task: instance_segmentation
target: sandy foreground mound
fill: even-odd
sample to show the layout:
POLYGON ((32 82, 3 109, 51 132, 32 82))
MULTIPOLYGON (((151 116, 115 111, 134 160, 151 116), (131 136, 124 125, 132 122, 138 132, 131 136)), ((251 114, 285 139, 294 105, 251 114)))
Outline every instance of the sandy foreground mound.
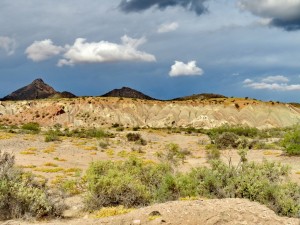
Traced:
POLYGON ((221 200, 208 200, 186 201, 178 201, 155 205, 133 211, 128 214, 101 219, 84 219, 84 218, 72 220, 58 220, 40 223, 38 222, 33 223, 13 221, 8 221, 2 224, 5 225, 21 225, 32 224, 55 225, 65 224, 76 225, 141 225, 156 225, 160 224, 171 225, 242 225, 240 224, 247 225, 284 225, 300 225, 300 219, 281 217, 278 216, 272 211, 265 206, 258 203, 243 199, 223 199, 221 200))

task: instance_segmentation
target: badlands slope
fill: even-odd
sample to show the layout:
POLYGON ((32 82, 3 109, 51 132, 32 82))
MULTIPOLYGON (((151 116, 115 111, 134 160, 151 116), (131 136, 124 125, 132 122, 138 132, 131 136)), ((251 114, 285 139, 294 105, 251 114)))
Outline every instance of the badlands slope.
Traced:
POLYGON ((53 99, 22 101, 4 101, 0 102, 0 123, 10 125, 31 122, 37 122, 45 126, 51 126, 57 123, 67 126, 75 127, 82 126, 110 126, 115 123, 130 127, 137 126, 162 128, 160 127, 180 126, 185 127, 192 126, 196 128, 209 128, 216 127, 226 124, 241 124, 259 128, 284 127, 294 125, 300 122, 300 109, 289 104, 269 102, 265 102, 249 99, 224 98, 201 100, 175 101, 161 101, 105 97, 83 97, 72 99, 53 99))

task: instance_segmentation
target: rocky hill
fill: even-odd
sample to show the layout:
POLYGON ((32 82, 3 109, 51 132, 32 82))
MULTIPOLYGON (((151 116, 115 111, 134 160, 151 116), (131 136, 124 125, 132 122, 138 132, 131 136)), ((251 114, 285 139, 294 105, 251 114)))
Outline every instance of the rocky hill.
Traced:
POLYGON ((14 100, 12 101, 19 100, 26 100, 43 99, 51 97, 69 98, 76 97, 75 95, 69 92, 61 92, 61 93, 57 91, 52 87, 47 84, 41 79, 36 79, 30 84, 17 90, 6 96, 2 99, 0 99, 4 101, 9 100, 14 100))
POLYGON ((85 126, 93 126, 97 127, 110 126, 115 123, 130 127, 138 126, 143 127, 185 127, 208 128, 217 127, 226 124, 236 125, 241 124, 259 128, 284 127, 300 123, 300 109, 289 104, 276 103, 272 102, 262 102, 257 100, 228 98, 224 99, 197 100, 185 101, 162 101, 146 100, 123 98, 83 97, 82 98, 66 99, 49 99, 30 101, 22 101, 14 102, 10 101, 0 102, 0 124, 21 124, 32 121, 37 122, 43 125, 51 126, 57 123, 72 127, 85 126))
POLYGON ((53 95, 49 96, 48 98, 60 99, 61 98, 76 98, 77 96, 70 92, 64 91, 62 92, 58 92, 53 95))
POLYGON ((219 98, 227 98, 226 96, 218 94, 208 93, 204 93, 200 94, 194 94, 189 96, 181 97, 173 99, 174 100, 180 101, 191 100, 201 100, 219 98))
POLYGON ((123 87, 120 89, 115 89, 101 96, 104 97, 116 97, 129 98, 142 99, 149 100, 153 100, 155 99, 138 91, 130 88, 128 87, 123 87))

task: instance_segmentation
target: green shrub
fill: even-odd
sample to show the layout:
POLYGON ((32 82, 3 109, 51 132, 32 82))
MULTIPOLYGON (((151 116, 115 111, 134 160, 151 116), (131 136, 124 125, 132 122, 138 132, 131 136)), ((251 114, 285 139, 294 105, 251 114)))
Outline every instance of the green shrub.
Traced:
POLYGON ((128 133, 126 136, 128 141, 133 142, 135 142, 141 139, 141 135, 138 133, 128 133))
POLYGON ((25 173, 19 170, 14 167, 14 157, 7 153, 0 153, 0 220, 3 220, 15 218, 21 218, 26 215, 34 217, 39 218, 47 216, 61 216, 63 208, 58 202, 59 198, 54 198, 54 196, 50 196, 47 189, 39 184, 34 178, 32 174, 25 173))
POLYGON ((300 155, 300 128, 296 127, 294 130, 287 133, 286 134, 283 139, 282 142, 282 146, 283 146, 285 150, 288 155, 300 155))
POLYGON ((119 132, 124 131, 124 127, 120 126, 121 127, 117 127, 116 130, 117 131, 119 132))
POLYGON ((106 140, 101 141, 103 140, 99 140, 99 141, 98 144, 99 142, 99 147, 101 147, 103 149, 107 149, 109 145, 109 143, 108 139, 104 139, 106 140))
POLYGON ((138 127, 133 127, 133 129, 131 130, 135 131, 139 131, 140 129, 140 127, 136 126, 138 127))
POLYGON ((228 132, 233 133, 238 136, 250 137, 252 138, 257 136, 258 134, 259 136, 260 131, 256 128, 245 126, 235 126, 223 125, 223 126, 215 128, 208 130, 205 132, 210 138, 214 140, 218 135, 228 132))
POLYGON ((225 132, 225 133, 218 135, 215 140, 215 144, 218 149, 235 148, 237 148, 239 144, 238 142, 239 138, 236 134, 229 132, 225 132))
POLYGON ((80 178, 78 178, 74 179, 69 179, 61 182, 60 187, 65 194, 69 196, 72 196, 80 194, 83 192, 84 188, 83 180, 80 178))
POLYGON ((180 147, 179 145, 174 143, 171 143, 166 146, 166 150, 162 152, 158 152, 157 155, 158 158, 162 161, 170 164, 173 166, 177 165, 181 162, 182 163, 184 163, 186 156, 191 154, 191 152, 184 150, 180 149, 180 147))
POLYGON ((39 133, 41 129, 39 124, 34 122, 28 122, 30 123, 23 124, 21 127, 21 129, 28 131, 30 131, 34 133, 39 133))
POLYGON ((61 132, 57 130, 50 130, 46 133, 45 138, 45 142, 49 142, 60 141, 60 137, 59 136, 61 132))
POLYGON ((147 145, 147 141, 141 137, 142 136, 138 133, 128 133, 126 136, 128 141, 132 142, 136 142, 134 143, 142 145, 144 146, 147 145))
POLYGON ((87 172, 88 192, 85 201, 87 209, 95 209, 103 207, 122 205, 126 207, 132 207, 148 205, 152 203, 169 201, 187 197, 195 197, 200 196, 210 198, 246 198, 266 205, 280 215, 292 217, 299 217, 300 209, 300 186, 288 180, 289 168, 278 163, 264 161, 258 164, 253 162, 249 163, 246 158, 246 151, 240 151, 241 158, 240 162, 236 167, 231 164, 226 164, 220 160, 209 160, 210 167, 203 166, 194 169, 190 172, 184 173, 175 172, 169 164, 163 164, 147 163, 137 159, 130 159, 127 161, 120 162, 103 161, 92 163, 87 172))
POLYGON ((71 130, 65 130, 62 134, 62 135, 70 137, 87 138, 112 138, 115 136, 111 133, 110 133, 98 128, 93 128, 85 129, 81 128, 83 129, 76 129, 69 131, 71 130))
POLYGON ((200 196, 205 196, 209 198, 246 198, 252 201, 256 201, 266 205, 280 215, 298 217, 300 212, 300 187, 295 183, 290 182, 285 180, 289 170, 287 167, 280 164, 266 161, 260 164, 253 163, 244 163, 240 166, 235 167, 230 165, 227 165, 219 160, 211 161, 211 169, 202 167, 193 170, 189 175, 196 178, 198 183, 196 187, 200 196))
POLYGON ((112 206, 123 205, 126 207, 132 207, 148 205, 156 199, 158 189, 166 175, 170 173, 172 169, 168 166, 163 164, 145 164, 141 161, 136 159, 131 159, 124 162, 113 162, 109 161, 103 162, 103 161, 92 163, 87 172, 88 190, 88 194, 86 198, 86 205, 88 209, 95 209, 103 207, 112 206))
POLYGON ((209 145, 207 145, 206 148, 206 156, 208 160, 219 159, 221 155, 220 150, 215 146, 217 145, 211 144, 209 145))

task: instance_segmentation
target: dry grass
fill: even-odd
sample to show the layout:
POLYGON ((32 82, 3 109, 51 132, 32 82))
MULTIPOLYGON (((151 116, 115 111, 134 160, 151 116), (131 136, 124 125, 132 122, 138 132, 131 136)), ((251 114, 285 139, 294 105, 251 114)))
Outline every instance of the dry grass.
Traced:
POLYGON ((119 206, 115 207, 105 207, 101 209, 100 210, 93 213, 92 217, 95 218, 102 218, 114 216, 119 215, 126 214, 134 210, 135 209, 130 208, 128 209, 123 206, 119 206))
POLYGON ((60 162, 66 162, 67 160, 63 158, 55 157, 52 159, 60 162))
POLYGON ((273 155, 274 156, 278 156, 282 154, 276 151, 275 153, 275 151, 267 150, 268 151, 264 151, 263 154, 266 156, 272 156, 273 155))
POLYGON ((130 154, 131 153, 124 150, 123 150, 119 152, 118 151, 117 156, 118 156, 122 158, 125 158, 129 156, 130 154))
POLYGON ((113 157, 115 153, 113 149, 109 149, 105 151, 107 155, 107 156, 112 157, 113 157))
POLYGON ((49 167, 58 167, 58 165, 54 163, 48 162, 44 164, 44 166, 49 167))
POLYGON ((30 164, 32 165, 24 165, 18 166, 21 168, 28 169, 32 169, 38 167, 35 165, 30 164))
POLYGON ((28 134, 24 136, 23 139, 23 140, 30 141, 36 141, 36 136, 32 134, 28 134))
POLYGON ((54 153, 56 150, 56 145, 51 145, 42 151, 44 152, 42 153, 51 154, 49 153, 54 153))
POLYGON ((91 151, 99 149, 95 146, 87 146, 83 147, 84 150, 91 151))
POLYGON ((55 173, 64 171, 64 169, 60 167, 52 168, 46 168, 40 167, 42 168, 35 168, 34 171, 46 173, 55 173))
POLYGON ((0 140, 4 140, 13 138, 15 135, 14 134, 1 132, 0 135, 0 140))
POLYGON ((31 148, 28 148, 20 152, 20 154, 25 155, 36 155, 37 149, 38 148, 33 147, 29 147, 31 148))
POLYGON ((68 168, 63 171, 66 173, 81 173, 82 171, 82 169, 78 168, 68 168))

